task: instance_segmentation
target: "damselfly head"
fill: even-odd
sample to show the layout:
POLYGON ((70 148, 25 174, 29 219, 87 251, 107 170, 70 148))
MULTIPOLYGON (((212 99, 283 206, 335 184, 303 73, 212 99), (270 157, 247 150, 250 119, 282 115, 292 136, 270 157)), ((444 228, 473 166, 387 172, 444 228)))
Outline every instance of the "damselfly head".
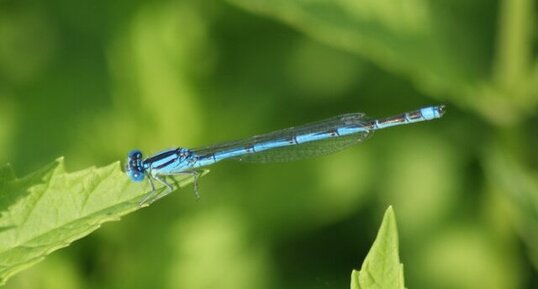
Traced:
POLYGON ((145 176, 142 161, 142 155, 141 151, 137 150, 133 150, 129 153, 126 166, 126 172, 129 177, 132 181, 139 182, 143 181, 145 176))

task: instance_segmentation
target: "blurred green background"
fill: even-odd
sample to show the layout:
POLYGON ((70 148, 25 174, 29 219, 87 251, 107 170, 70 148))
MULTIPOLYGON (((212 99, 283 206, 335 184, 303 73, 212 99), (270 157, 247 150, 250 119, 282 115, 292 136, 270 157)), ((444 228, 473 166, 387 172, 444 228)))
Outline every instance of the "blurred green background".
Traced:
POLYGON ((537 2, 530 0, 476 1, 452 0, 326 0, 134 1, 0 0, 0 163, 11 163, 20 177, 64 155, 68 171, 103 165, 125 158, 128 151, 137 147, 150 154, 175 146, 194 147, 245 137, 349 112, 362 111, 373 117, 382 117, 433 104, 447 104, 447 114, 441 120, 381 131, 367 142, 334 155, 291 163, 262 165, 224 162, 210 168, 213 172, 200 180, 201 200, 197 200, 189 187, 99 230, 8 281, 6 288, 295 288, 349 288, 350 269, 359 267, 374 238, 386 207, 393 204, 399 226, 401 256, 408 288, 470 289, 538 288, 538 34, 536 28, 537 2))

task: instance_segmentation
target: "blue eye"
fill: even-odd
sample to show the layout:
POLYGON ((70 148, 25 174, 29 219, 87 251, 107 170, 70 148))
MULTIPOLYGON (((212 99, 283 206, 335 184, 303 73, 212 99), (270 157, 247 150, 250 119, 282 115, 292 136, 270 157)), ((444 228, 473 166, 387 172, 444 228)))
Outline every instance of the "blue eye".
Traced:
POLYGON ((142 158, 142 154, 140 150, 134 149, 136 150, 133 150, 129 153, 128 158, 131 159, 140 159, 142 158))
POLYGON ((130 179, 136 182, 140 182, 144 180, 145 176, 144 173, 144 169, 142 163, 142 153, 138 150, 132 150, 128 155, 126 166, 126 172, 130 179))
POLYGON ((141 173, 136 171, 132 171, 128 173, 128 174, 131 179, 132 180, 136 182, 140 182, 144 180, 145 175, 141 173))

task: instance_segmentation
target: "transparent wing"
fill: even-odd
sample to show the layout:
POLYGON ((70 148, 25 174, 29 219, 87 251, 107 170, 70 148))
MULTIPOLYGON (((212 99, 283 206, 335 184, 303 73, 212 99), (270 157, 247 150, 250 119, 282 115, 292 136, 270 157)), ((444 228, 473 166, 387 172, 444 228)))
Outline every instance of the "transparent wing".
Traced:
POLYGON ((337 152, 355 144, 359 143, 367 139, 373 132, 372 130, 367 132, 354 134, 353 135, 334 138, 302 144, 286 147, 278 148, 257 153, 250 154, 246 154, 240 157, 235 158, 235 159, 246 162, 258 163, 285 162, 316 157, 325 155, 337 152))
POLYGON ((249 162, 281 162, 308 158, 327 154, 341 150, 351 145, 364 141, 374 131, 364 131, 346 136, 340 136, 299 144, 295 144, 289 143, 284 146, 256 152, 247 152, 246 148, 262 144, 279 143, 283 143, 296 137, 303 135, 329 132, 341 128, 365 127, 367 121, 364 114, 360 113, 353 113, 338 116, 328 119, 295 127, 285 129, 245 139, 193 150, 197 155, 207 155, 212 153, 225 152, 236 150, 246 152, 243 154, 231 158, 249 162))

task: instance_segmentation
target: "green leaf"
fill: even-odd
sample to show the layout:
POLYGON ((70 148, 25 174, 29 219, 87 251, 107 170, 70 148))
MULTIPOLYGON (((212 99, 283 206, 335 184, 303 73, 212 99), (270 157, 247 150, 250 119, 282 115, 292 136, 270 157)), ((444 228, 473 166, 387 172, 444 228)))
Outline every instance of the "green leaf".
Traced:
POLYGON ((385 213, 384 218, 375 241, 362 265, 360 271, 354 270, 351 275, 351 289, 404 289, 403 266, 400 262, 399 258, 398 243, 398 236, 396 222, 392 207, 389 207, 385 213))
MULTIPOLYGON (((106 222, 119 220, 121 216, 140 209, 139 202, 151 187, 146 183, 132 183, 121 169, 119 162, 100 168, 93 167, 72 173, 65 172, 62 157, 54 162, 27 176, 17 179, 9 166, 0 168, 0 285, 4 284, 12 275, 42 260, 51 252, 67 246, 72 242, 89 234, 106 222)), ((192 177, 187 176, 176 183, 181 187, 192 181, 192 177)))

